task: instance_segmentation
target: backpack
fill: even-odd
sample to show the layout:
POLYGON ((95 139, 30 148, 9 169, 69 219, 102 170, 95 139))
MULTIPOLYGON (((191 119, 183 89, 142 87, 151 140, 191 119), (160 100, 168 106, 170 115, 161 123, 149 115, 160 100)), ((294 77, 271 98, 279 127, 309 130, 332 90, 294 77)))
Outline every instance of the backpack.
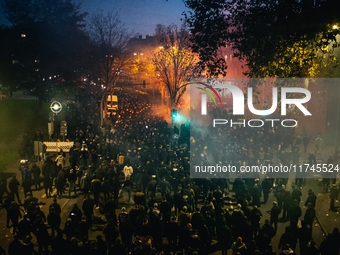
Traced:
POLYGON ((24 180, 29 179, 31 178, 31 173, 30 169, 29 169, 25 167, 22 171, 22 175, 23 179, 26 179, 24 180))

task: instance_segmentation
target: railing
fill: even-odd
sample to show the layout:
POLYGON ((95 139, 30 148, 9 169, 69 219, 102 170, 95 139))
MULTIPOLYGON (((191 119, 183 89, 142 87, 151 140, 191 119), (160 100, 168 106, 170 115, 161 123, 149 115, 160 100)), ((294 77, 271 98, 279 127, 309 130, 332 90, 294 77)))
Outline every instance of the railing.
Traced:
POLYGON ((73 147, 74 143, 75 142, 43 142, 47 147, 46 152, 60 152, 61 149, 64 152, 69 152, 71 147, 73 147))

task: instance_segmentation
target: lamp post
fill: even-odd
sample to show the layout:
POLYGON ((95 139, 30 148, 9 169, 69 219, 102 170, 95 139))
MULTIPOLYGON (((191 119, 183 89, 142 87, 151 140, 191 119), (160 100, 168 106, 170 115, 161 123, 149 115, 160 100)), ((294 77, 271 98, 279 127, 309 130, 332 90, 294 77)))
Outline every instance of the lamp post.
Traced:
POLYGON ((48 124, 49 135, 52 135, 52 133, 56 134, 56 128, 55 121, 57 114, 61 112, 62 108, 62 104, 61 103, 57 101, 53 101, 50 106, 50 108, 52 112, 52 117, 51 119, 52 121, 53 122, 48 124))
MULTIPOLYGON (((339 154, 339 139, 340 133, 339 129, 340 115, 340 82, 337 86, 337 106, 336 115, 337 113, 336 122, 335 139, 335 156, 337 157, 339 154)), ((333 30, 338 30, 339 28, 340 27, 336 24, 335 23, 332 27, 333 30)), ((336 43, 338 43, 338 40, 336 40, 336 43)))
POLYGON ((104 105, 104 101, 106 94, 107 96, 108 90, 105 90, 102 96, 100 104, 101 116, 100 114, 101 118, 101 127, 103 127, 104 117, 104 108, 103 110, 104 105))
POLYGON ((335 154, 338 155, 339 151, 339 136, 340 130, 339 132, 340 112, 340 84, 338 84, 337 89, 337 98, 338 96, 337 104, 337 108, 336 115, 337 113, 336 121, 336 125, 335 136, 336 134, 335 141, 335 154))

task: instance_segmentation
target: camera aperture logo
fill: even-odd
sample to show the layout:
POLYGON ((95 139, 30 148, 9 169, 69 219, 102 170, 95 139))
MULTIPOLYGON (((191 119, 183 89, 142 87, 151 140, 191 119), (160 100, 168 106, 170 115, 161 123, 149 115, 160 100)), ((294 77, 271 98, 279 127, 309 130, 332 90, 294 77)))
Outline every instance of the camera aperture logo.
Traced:
MULTIPOLYGON (((219 100, 221 106, 223 106, 222 101, 216 90, 211 86, 207 84, 203 83, 199 83, 202 85, 214 92, 214 93, 217 97, 219 100)), ((203 88, 197 87, 199 89, 205 92, 211 97, 217 107, 217 105, 216 101, 213 95, 207 90, 203 88)), ((204 114, 203 113, 202 111, 202 115, 205 115, 206 115, 207 108, 206 106, 207 102, 206 98, 206 94, 202 94, 202 105, 203 103, 203 99, 204 101, 205 106, 204 110, 205 110, 204 114)), ((202 110, 203 111, 203 107, 202 110)))
MULTIPOLYGON (((280 95, 277 87, 273 87, 271 92, 272 102, 270 109, 256 109, 254 105, 254 91, 252 87, 248 87, 246 95, 247 97, 247 106, 250 113, 257 116, 262 117, 258 119, 241 120, 214 118, 212 123, 213 127, 220 125, 228 125, 231 127, 237 125, 241 127, 247 127, 245 126, 256 128, 263 127, 266 123, 270 123, 271 127, 274 127, 278 122, 283 127, 295 127, 299 124, 296 119, 263 118, 264 116, 268 116, 272 114, 277 110, 279 103, 279 98, 281 99, 280 104, 280 116, 287 116, 287 109, 293 106, 301 111, 306 116, 310 116, 312 115, 304 105, 304 104, 308 103, 311 98, 311 93, 308 89, 299 87, 280 87, 280 95)), ((201 94, 201 115, 208 115, 208 109, 207 94, 211 97, 216 107, 217 105, 216 100, 210 91, 204 88, 210 89, 217 97, 220 103, 221 107, 224 107, 222 100, 216 89, 227 90, 230 92, 233 101, 232 110, 232 116, 240 116, 245 115, 245 93, 238 87, 229 83, 214 84, 214 87, 200 81, 199 84, 205 86, 205 88, 196 87, 205 92, 201 94)))

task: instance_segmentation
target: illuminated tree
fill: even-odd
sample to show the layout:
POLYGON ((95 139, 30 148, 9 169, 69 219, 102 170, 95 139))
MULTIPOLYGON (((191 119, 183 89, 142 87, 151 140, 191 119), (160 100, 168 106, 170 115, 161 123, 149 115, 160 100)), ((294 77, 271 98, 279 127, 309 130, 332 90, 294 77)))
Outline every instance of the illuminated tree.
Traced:
POLYGON ((134 60, 128 65, 126 69, 128 73, 127 73, 129 77, 133 80, 135 80, 131 82, 137 83, 141 83, 142 80, 147 80, 151 78, 151 75, 154 70, 153 71, 153 66, 151 61, 150 60, 151 57, 150 54, 146 54, 145 51, 141 52, 137 51, 138 52, 133 52, 134 60))
POLYGON ((156 31, 156 36, 159 46, 154 52, 151 57, 155 72, 162 84, 164 84, 169 93, 172 106, 175 107, 179 102, 186 89, 185 84, 188 83, 190 78, 193 74, 195 69, 195 65, 197 61, 195 56, 189 47, 189 33, 183 29, 179 29, 175 26, 163 27, 165 26, 157 26, 156 31))

